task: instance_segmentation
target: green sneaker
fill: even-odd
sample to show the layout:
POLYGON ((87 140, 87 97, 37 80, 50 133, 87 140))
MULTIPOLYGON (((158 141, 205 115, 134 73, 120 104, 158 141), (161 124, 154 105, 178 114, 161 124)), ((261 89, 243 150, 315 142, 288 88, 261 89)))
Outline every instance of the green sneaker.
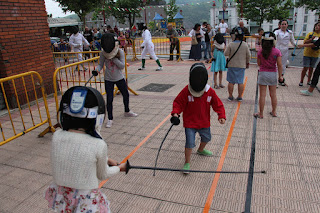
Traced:
POLYGON ((202 150, 204 151, 201 151, 197 150, 197 154, 207 156, 211 156, 214 154, 210 151, 205 149, 202 150))
MULTIPOLYGON (((183 166, 183 170, 190 170, 190 163, 185 163, 184 168, 183 166)), ((189 174, 189 171, 183 171, 184 174, 189 174)))

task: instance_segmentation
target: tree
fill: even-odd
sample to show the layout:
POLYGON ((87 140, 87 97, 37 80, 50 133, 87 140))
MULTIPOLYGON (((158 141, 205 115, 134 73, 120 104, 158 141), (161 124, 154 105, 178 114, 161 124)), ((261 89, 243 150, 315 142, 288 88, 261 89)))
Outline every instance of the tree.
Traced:
MULTIPOLYGON (((254 0, 256 1, 248 0, 242 0, 243 3, 242 6, 243 15, 246 19, 257 22, 260 27, 265 19, 268 22, 276 19, 280 20, 289 18, 289 9, 293 7, 293 4, 291 0, 285 0, 287 1, 279 0, 254 0)), ((241 4, 237 4, 238 10, 239 14, 241 11, 241 4)))
POLYGON ((179 8, 176 4, 176 0, 170 0, 168 6, 167 5, 164 9, 166 15, 168 19, 168 22, 172 22, 175 20, 173 19, 179 8))
POLYGON ((100 1, 98 0, 84 0, 86 1, 80 0, 54 0, 59 3, 59 5, 62 9, 65 12, 69 11, 74 12, 78 15, 80 19, 83 23, 83 26, 85 26, 85 16, 89 13, 93 11, 100 3, 100 1))

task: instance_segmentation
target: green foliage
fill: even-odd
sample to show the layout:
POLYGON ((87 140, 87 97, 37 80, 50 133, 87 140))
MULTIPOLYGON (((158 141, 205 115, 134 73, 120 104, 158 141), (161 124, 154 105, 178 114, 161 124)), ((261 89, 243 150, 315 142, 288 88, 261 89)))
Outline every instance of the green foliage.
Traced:
POLYGON ((317 14, 319 14, 320 16, 320 1, 318 0, 301 0, 297 2, 296 5, 297 7, 301 7, 305 6, 308 10, 316 10, 317 14))
MULTIPOLYGON (((290 8, 292 8, 293 4, 291 0, 285 0, 287 1, 279 0, 254 0, 256 1, 248 0, 242 0, 243 2, 243 16, 247 19, 257 22, 260 27, 264 20, 269 21, 275 20, 276 19, 280 20, 289 18, 290 13, 289 12, 290 8)), ((238 6, 237 4, 239 14, 240 14, 241 6, 239 3, 238 6)))
POLYGON ((150 21, 148 24, 148 28, 152 30, 155 30, 156 28, 155 22, 154 21, 150 21))
POLYGON ((63 11, 66 12, 68 11, 75 12, 80 18, 84 23, 85 26, 85 16, 89 13, 93 11, 95 7, 100 4, 100 1, 98 0, 85 0, 87 1, 79 0, 54 0, 59 3, 62 8, 63 11))
POLYGON ((174 19, 173 19, 177 12, 179 8, 178 7, 176 4, 176 0, 170 0, 168 6, 167 5, 164 9, 165 13, 168 18, 168 22, 174 22, 174 19))
POLYGON ((211 4, 206 3, 207 1, 206 2, 201 4, 197 5, 196 4, 192 6, 191 5, 187 6, 188 5, 182 6, 180 6, 180 9, 183 11, 182 14, 184 18, 183 21, 184 24, 183 24, 185 28, 193 28, 196 23, 202 24, 202 22, 206 21, 210 23, 210 9, 212 8, 211 4))

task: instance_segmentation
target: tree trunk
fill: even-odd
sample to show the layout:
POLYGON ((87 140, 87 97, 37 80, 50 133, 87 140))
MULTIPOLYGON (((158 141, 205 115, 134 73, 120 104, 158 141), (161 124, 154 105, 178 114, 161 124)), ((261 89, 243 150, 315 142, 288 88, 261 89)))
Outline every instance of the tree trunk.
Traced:
POLYGON ((128 18, 130 28, 129 28, 131 31, 132 27, 132 22, 131 17, 131 13, 129 13, 128 18))

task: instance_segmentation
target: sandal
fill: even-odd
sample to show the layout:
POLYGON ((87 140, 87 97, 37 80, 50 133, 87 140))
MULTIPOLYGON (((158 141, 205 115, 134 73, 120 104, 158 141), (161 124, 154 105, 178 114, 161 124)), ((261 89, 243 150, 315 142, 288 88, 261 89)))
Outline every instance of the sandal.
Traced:
POLYGON ((214 85, 214 89, 219 89, 220 87, 218 85, 214 85))
POLYGON ((262 117, 259 113, 255 113, 252 115, 256 118, 258 118, 263 119, 263 115, 262 117))
POLYGON ((277 115, 272 113, 273 112, 268 113, 273 117, 277 117, 277 115))

